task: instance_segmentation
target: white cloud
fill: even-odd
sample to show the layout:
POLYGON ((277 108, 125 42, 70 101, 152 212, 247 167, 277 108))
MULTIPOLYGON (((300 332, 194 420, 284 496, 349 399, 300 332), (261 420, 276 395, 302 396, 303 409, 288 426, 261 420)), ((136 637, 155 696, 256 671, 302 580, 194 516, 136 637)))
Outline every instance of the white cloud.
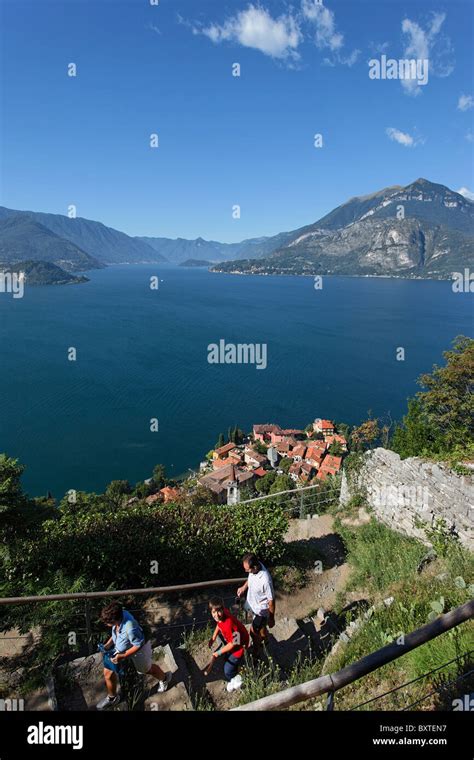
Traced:
POLYGON ((466 134, 465 137, 469 142, 474 142, 474 132, 473 132, 469 130, 466 134))
POLYGON ((301 43, 310 35, 319 49, 328 51, 332 58, 325 58, 323 62, 330 65, 343 64, 351 67, 358 59, 360 52, 357 48, 348 54, 344 52, 344 35, 337 30, 334 13, 315 0, 301 0, 301 12, 291 11, 276 18, 262 5, 250 3, 246 9, 238 12, 220 24, 212 23, 206 26, 186 23, 182 17, 178 17, 179 22, 191 27, 194 34, 206 35, 215 45, 224 41, 237 43, 245 47, 256 49, 272 58, 296 62, 300 57, 298 50, 301 43))
POLYGON ((150 23, 148 27, 148 28, 156 33, 156 34, 161 35, 161 31, 160 30, 157 26, 150 23))
POLYGON ((419 142, 409 134, 392 127, 386 128, 386 133, 390 139, 406 147, 413 147, 419 142))
POLYGON ((474 99, 472 95, 466 95, 462 94, 459 98, 457 108, 462 111, 465 111, 473 107, 474 107, 474 99))
POLYGON ((315 37, 315 42, 318 48, 329 50, 334 56, 335 60, 325 58, 323 62, 327 65, 332 65, 336 62, 351 66, 357 61, 360 51, 356 49, 347 55, 342 55, 342 49, 344 45, 344 35, 337 30, 334 12, 327 8, 316 0, 302 0, 302 4, 301 8, 303 17, 314 25, 316 30, 315 37))
POLYGON ((390 46, 390 44, 388 41, 386 41, 382 43, 371 42, 369 46, 370 49, 372 50, 373 54, 381 54, 386 53, 390 46))
MULTIPOLYGON (((440 33, 446 17, 446 13, 433 13, 429 22, 424 30, 417 22, 405 18, 402 23, 402 31, 406 39, 403 57, 429 61, 429 75, 445 77, 453 71, 454 67, 452 60, 452 46, 449 38, 440 33)), ((415 79, 402 79, 401 83, 406 93, 415 96, 421 94, 422 88, 415 79)))
POLYGON ((213 23, 210 27, 192 29, 195 34, 204 34, 215 43, 226 41, 233 41, 250 48, 256 49, 267 55, 277 59, 298 58, 297 49, 302 39, 302 35, 296 20, 290 13, 274 19, 265 8, 249 5, 247 9, 239 12, 221 25, 213 23))
POLYGON ((464 197, 472 201, 474 201, 474 193, 469 190, 468 188, 464 187, 463 187, 456 191, 464 197))
POLYGON ((344 36, 336 30, 335 17, 333 12, 315 0, 303 0, 302 5, 302 12, 304 17, 313 22, 316 27, 316 43, 319 48, 328 48, 332 51, 339 50, 344 44, 344 36))

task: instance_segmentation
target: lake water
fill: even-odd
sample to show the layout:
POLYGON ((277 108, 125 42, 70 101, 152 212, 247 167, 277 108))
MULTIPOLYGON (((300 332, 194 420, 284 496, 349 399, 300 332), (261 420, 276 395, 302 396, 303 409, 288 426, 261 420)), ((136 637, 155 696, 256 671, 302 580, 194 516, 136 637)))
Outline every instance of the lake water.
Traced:
POLYGON ((58 497, 70 488, 101 491, 111 479, 127 479, 134 483, 149 476, 155 463, 163 462, 172 476, 196 466, 222 433, 235 423, 248 431, 253 423, 277 422, 285 427, 303 427, 317 416, 355 424, 366 418, 367 412, 399 418, 406 411, 406 398, 416 392, 416 377, 442 359, 442 354, 457 334, 473 334, 472 295, 452 293, 450 282, 326 277, 321 291, 314 289, 312 278, 235 276, 169 266, 125 265, 89 273, 91 281, 85 285, 26 288, 23 300, 0 293, 1 407, 0 448, 27 466, 23 484, 32 496, 51 490, 58 497), (263 371, 250 364, 211 365, 207 362, 207 346, 222 339, 232 343, 266 343, 269 364, 263 371), (159 290, 150 290, 150 276, 160 275, 159 290), (397 346, 405 349, 405 361, 396 361, 397 346), (158 418, 159 432, 150 432, 151 418, 158 418), (77 361, 68 361, 68 348, 77 350, 77 361))

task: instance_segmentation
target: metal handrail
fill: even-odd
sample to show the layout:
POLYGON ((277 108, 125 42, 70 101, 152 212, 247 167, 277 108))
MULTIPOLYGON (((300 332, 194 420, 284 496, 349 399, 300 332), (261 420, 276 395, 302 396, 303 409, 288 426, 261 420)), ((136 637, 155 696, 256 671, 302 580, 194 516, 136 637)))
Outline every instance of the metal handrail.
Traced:
MULTIPOLYGON (((289 490, 280 491, 272 494, 268 494, 241 501, 239 504, 246 504, 250 503, 264 500, 269 499, 274 499, 277 497, 287 494, 294 496, 300 496, 302 493, 307 491, 321 488, 321 484, 313 484, 313 485, 297 487, 293 489, 289 490)), ((331 501, 334 499, 331 498, 326 501, 331 501)))
POLYGON ((357 705, 350 708, 352 710, 356 710, 369 704, 382 699, 408 686, 410 686, 435 673, 460 660, 469 656, 474 653, 474 649, 460 655, 437 667, 413 679, 383 693, 369 699, 357 705))
POLYGON ((329 674, 246 704, 232 710, 235 711, 267 711, 284 709, 293 705, 324 694, 338 690, 396 659, 466 621, 474 617, 474 599, 439 617, 435 620, 413 631, 405 636, 403 644, 392 643, 372 653, 337 672, 329 674))

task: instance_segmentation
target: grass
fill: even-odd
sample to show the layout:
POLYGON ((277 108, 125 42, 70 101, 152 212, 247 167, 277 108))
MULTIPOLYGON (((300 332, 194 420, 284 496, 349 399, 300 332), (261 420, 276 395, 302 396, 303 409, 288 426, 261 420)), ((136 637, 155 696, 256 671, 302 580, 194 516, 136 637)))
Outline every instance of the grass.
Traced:
POLYGON ((205 712, 214 711, 215 709, 214 705, 210 696, 207 691, 204 689, 198 692, 191 690, 191 698, 192 706, 194 711, 205 712))
POLYGON ((308 570, 289 565, 280 565, 272 569, 272 574, 275 590, 281 593, 288 594, 305 587, 308 582, 308 570))
POLYGON ((281 671, 279 667, 269 655, 265 662, 258 662, 255 666, 250 658, 246 653, 245 662, 241 671, 243 682, 238 698, 238 705, 242 705, 273 694, 281 690, 284 686, 281 680, 281 671))
POLYGON ((398 534, 372 518, 370 522, 357 528, 350 528, 337 520, 336 528, 344 541, 348 554, 348 561, 353 569, 348 589, 370 588, 374 592, 379 594, 387 591, 393 583, 405 580, 416 575, 417 568, 421 560, 427 553, 427 548, 418 540, 398 534))
POLYGON ((251 661, 250 657, 246 656, 246 661, 242 670, 243 684, 238 696, 238 704, 242 705, 273 694, 290 687, 295 686, 318 677, 321 673, 322 662, 314 658, 310 651, 309 656, 300 653, 286 680, 282 680, 281 669, 271 656, 267 655, 268 659, 255 665, 251 661))
MULTIPOLYGON (((363 589, 372 604, 393 595, 394 601, 390 606, 380 605, 346 645, 340 647, 324 666, 324 672, 333 672, 342 668, 397 639, 402 643, 404 636, 440 614, 463 604, 471 597, 474 572, 474 557, 452 537, 442 542, 443 553, 419 570, 421 560, 426 557, 429 548, 420 541, 400 534, 373 519, 369 523, 356 527, 347 527, 337 520, 336 529, 343 539, 352 573, 345 590, 337 595, 336 606, 340 611, 345 607, 347 591, 363 589)), ((467 682, 457 679, 473 667, 473 658, 465 657, 474 647, 474 622, 469 621, 408 653, 347 687, 336 695, 336 709, 352 709, 367 700, 415 679, 413 683, 361 708, 371 710, 401 709, 423 697, 416 709, 452 709, 452 699, 466 691, 467 682), (445 666, 435 673, 429 671, 445 666), (436 689, 435 694, 423 699, 436 689)), ((279 669, 271 662, 248 668, 239 700, 240 705, 318 677, 322 671, 323 662, 301 655, 286 680, 282 683, 279 669)), ((291 574, 297 566, 302 574, 314 559, 308 552, 298 553, 301 547, 295 542, 284 559, 289 563, 272 570, 274 575, 283 574, 282 582, 295 584, 291 574)), ((325 710, 325 697, 293 706, 293 710, 325 710)))
MULTIPOLYGON (((418 540, 405 537, 372 520, 368 525, 350 529, 340 524, 339 529, 348 550, 348 560, 354 570, 346 590, 366 588, 375 601, 393 595, 394 601, 389 607, 381 606, 363 625, 348 643, 337 651, 326 664, 324 672, 334 672, 397 639, 403 642, 403 636, 425 624, 436 615, 464 604, 472 595, 469 587, 474 575, 474 556, 453 538, 445 541, 443 554, 418 573, 419 562, 427 553, 427 547, 418 540)), ((421 646, 348 687, 337 697, 340 709, 351 709, 355 704, 412 679, 421 679, 418 683, 379 702, 369 705, 366 709, 400 709, 438 686, 458 676, 470 667, 465 659, 451 664, 437 674, 422 678, 428 672, 464 655, 474 649, 474 621, 469 621, 421 646)), ((426 703, 433 710, 442 698, 438 695, 426 703)), ((453 695, 458 687, 454 686, 442 693, 453 695)), ((344 595, 340 594, 337 600, 339 607, 343 607, 344 595)))
POLYGON ((271 568, 271 572, 276 590, 285 593, 292 593, 296 590, 304 588, 309 582, 311 576, 311 572, 314 571, 315 562, 319 560, 324 566, 324 559, 315 546, 315 541, 309 540, 297 540, 289 542, 285 545, 285 552, 278 565, 271 568))
POLYGON ((322 665, 322 661, 312 657, 310 650, 309 656, 304 657, 301 653, 299 653, 298 659, 291 670, 287 680, 288 687, 293 687, 310 680, 316 679, 321 675, 322 665))
POLYGON ((182 643, 184 648, 189 652, 192 653, 199 649, 202 645, 207 644, 213 633, 215 626, 211 626, 211 624, 207 624, 206 626, 197 628, 193 626, 190 630, 183 635, 182 643))

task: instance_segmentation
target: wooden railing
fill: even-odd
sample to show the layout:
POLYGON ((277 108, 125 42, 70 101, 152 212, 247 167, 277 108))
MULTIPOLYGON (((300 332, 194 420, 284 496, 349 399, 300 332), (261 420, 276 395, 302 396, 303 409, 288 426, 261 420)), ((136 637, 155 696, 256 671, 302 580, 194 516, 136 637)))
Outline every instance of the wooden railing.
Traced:
POLYGON ((234 709, 234 711, 268 711, 285 709, 295 704, 326 694, 333 694, 340 689, 424 644, 449 630, 465 622, 474 617, 474 600, 471 601, 439 617, 435 620, 405 636, 403 643, 392 643, 372 653, 341 670, 284 690, 234 709))
POLYGON ((89 592, 82 592, 33 596, 12 597, 0 598, 0 605, 21 604, 30 604, 74 600, 82 600, 84 604, 87 649, 90 655, 94 650, 91 613, 90 604, 91 600, 104 598, 153 594, 165 594, 169 593, 194 591, 209 588, 215 588, 238 584, 242 584, 248 578, 231 578, 229 579, 219 579, 201 582, 168 586, 89 592))
POLYGON ((37 603, 53 601, 76 600, 86 600, 90 599, 116 597, 132 595, 137 595, 156 594, 178 592, 184 592, 208 588, 219 587, 242 583, 248 578, 231 578, 229 579, 220 579, 181 585, 115 590, 91 592, 82 592, 59 594, 0 598, 0 605, 37 603))

